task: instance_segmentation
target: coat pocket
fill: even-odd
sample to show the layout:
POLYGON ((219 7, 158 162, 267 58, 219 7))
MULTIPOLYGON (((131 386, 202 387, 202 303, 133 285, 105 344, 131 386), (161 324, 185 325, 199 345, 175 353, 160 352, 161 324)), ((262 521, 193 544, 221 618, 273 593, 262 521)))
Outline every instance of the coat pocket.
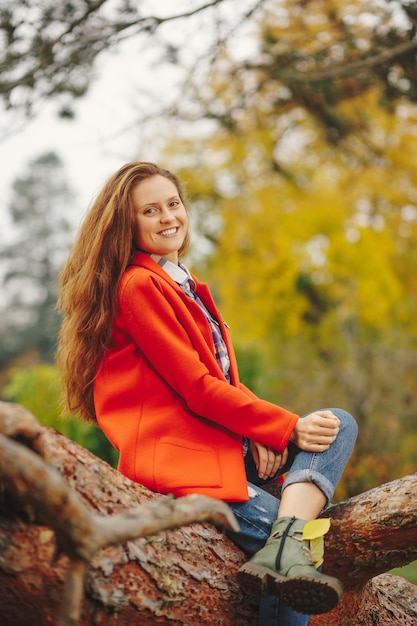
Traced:
POLYGON ((155 451, 154 475, 156 486, 158 491, 165 493, 181 488, 218 488, 222 486, 220 465, 217 450, 211 447, 178 438, 159 438, 156 444, 155 451))

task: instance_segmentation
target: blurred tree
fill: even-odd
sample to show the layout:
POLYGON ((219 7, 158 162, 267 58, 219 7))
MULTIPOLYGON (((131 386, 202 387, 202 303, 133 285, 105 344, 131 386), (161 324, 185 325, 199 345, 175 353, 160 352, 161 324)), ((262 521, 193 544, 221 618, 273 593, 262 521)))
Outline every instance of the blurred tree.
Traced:
POLYGON ((12 188, 13 193, 9 208, 13 231, 1 234, 0 265, 3 275, 0 332, 0 363, 6 362, 11 357, 31 349, 36 349, 42 358, 52 360, 58 323, 58 317, 54 310, 57 274, 68 251, 72 235, 70 203, 72 194, 66 181, 63 165, 55 153, 47 153, 30 162, 25 173, 14 181, 12 188))
POLYGON ((295 141, 309 142, 311 138, 302 131, 321 133, 324 140, 331 145, 336 143, 343 144, 348 159, 361 161, 383 157, 375 137, 370 132, 371 121, 367 108, 361 105, 373 93, 378 93, 378 108, 390 110, 400 101, 417 102, 417 41, 415 31, 417 14, 415 3, 385 0, 351 0, 341 3, 336 0, 315 0, 311 2, 284 0, 265 2, 253 20, 253 31, 259 30, 259 45, 249 47, 249 52, 237 55, 232 46, 225 44, 218 54, 204 67, 195 64, 195 73, 177 106, 178 114, 186 118, 192 99, 194 119, 206 118, 218 121, 225 129, 244 134, 249 123, 269 132, 276 148, 270 156, 274 168, 285 177, 291 176, 291 170, 285 160, 286 146, 295 141))
POLYGON ((60 412, 59 399, 59 389, 56 369, 53 365, 42 363, 38 365, 26 368, 13 368, 8 372, 9 381, 2 393, 2 399, 20 404, 34 414, 40 422, 46 426, 54 428, 89 450, 115 467, 117 463, 117 453, 98 427, 86 423, 70 415, 62 417, 60 412))
MULTIPOLYGON (((352 131, 359 121, 340 114, 337 104, 363 92, 373 85, 381 85, 386 107, 394 100, 405 95, 415 102, 417 95, 415 30, 417 15, 415 3, 405 0, 353 0, 341 3, 336 0, 247 0, 237 3, 232 0, 186 0, 174 14, 171 7, 155 7, 156 3, 136 3, 119 0, 72 0, 62 3, 46 0, 40 3, 35 0, 1 0, 0 94, 6 107, 31 114, 37 102, 45 98, 55 98, 61 104, 61 115, 72 116, 72 99, 85 95, 91 82, 94 60, 106 50, 114 50, 124 39, 131 38, 160 51, 157 62, 184 68, 187 72, 178 106, 171 109, 187 119, 214 118, 229 126, 238 126, 239 111, 252 107, 254 79, 271 107, 284 112, 296 104, 311 111, 323 124, 331 141, 352 131), (234 62, 229 63, 229 75, 239 78, 240 89, 221 104, 208 87, 207 74, 215 76, 219 65, 226 63, 222 51, 227 47, 234 50, 234 62), (253 45, 242 46, 242 41, 253 43, 253 29, 257 19, 267 25, 259 54, 251 57, 253 45), (180 21, 181 28, 165 28, 180 21)), ((227 93, 227 82, 221 87, 227 93)), ((150 112, 160 116, 160 110, 150 112)))
MULTIPOLYGON (((189 52, 183 57, 182 48, 196 33, 201 43, 201 27, 188 29, 176 28, 174 38, 163 27, 180 19, 191 21, 203 13, 205 22, 205 34, 211 33, 206 49, 215 46, 216 39, 221 37, 223 20, 227 20, 227 28, 233 30, 262 4, 262 0, 245 0, 237 5, 230 11, 231 0, 187 0, 180 9, 170 6, 159 6, 154 2, 122 0, 71 0, 58 3, 53 0, 44 0, 41 4, 36 0, 0 0, 1 15, 0 24, 0 96, 7 109, 22 110, 29 116, 36 110, 38 103, 46 98, 57 100, 61 108, 61 116, 73 117, 72 101, 87 92, 94 74, 93 62, 103 51, 113 50, 127 38, 137 38, 145 45, 151 41, 154 49, 158 48, 164 62, 174 64, 189 56, 189 52)), ((138 64, 140 68, 141 58, 138 50, 138 64)))
MULTIPOLYGON (((178 172, 186 179, 194 207, 193 226, 204 228, 213 254, 200 258, 194 253, 191 260, 215 288, 222 312, 230 325, 241 355, 257 353, 256 390, 263 396, 301 413, 320 406, 344 406, 360 420, 360 435, 354 459, 338 492, 340 498, 414 471, 417 460, 417 437, 413 424, 417 403, 414 392, 417 360, 417 333, 415 313, 417 294, 417 182, 414 174, 417 145, 417 108, 406 96, 388 108, 380 106, 382 85, 376 85, 341 107, 352 117, 366 111, 366 128, 331 143, 320 119, 306 109, 294 109, 294 123, 266 105, 264 94, 254 81, 251 107, 240 111, 239 128, 224 126, 201 139, 175 139, 165 158, 171 162, 180 153, 178 172)), ((228 85, 217 92, 217 100, 227 102, 231 92, 239 92, 239 76, 236 82, 227 74, 217 76, 217 85, 228 85)))

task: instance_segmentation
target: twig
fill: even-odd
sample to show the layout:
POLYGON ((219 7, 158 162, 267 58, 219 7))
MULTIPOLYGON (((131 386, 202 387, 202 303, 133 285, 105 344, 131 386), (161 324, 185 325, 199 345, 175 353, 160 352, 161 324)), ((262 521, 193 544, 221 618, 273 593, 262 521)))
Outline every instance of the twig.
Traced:
POLYGON ((81 611, 81 607, 84 593, 84 582, 87 569, 87 564, 85 560, 79 559, 73 559, 68 570, 65 584, 63 601, 58 626, 75 626, 79 623, 81 611))

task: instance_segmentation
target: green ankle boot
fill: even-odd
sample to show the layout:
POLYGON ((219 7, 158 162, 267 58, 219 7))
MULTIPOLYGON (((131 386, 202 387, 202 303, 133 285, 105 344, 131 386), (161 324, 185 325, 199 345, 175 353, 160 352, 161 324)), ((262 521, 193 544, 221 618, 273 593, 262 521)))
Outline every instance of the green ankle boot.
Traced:
POLYGON ((296 611, 310 615, 324 613, 332 609, 338 604, 343 592, 342 584, 338 579, 322 574, 315 569, 323 563, 324 537, 330 526, 330 519, 320 519, 307 522, 299 519, 286 517, 280 519, 273 524, 271 534, 265 546, 240 568, 237 574, 239 583, 243 590, 251 594, 266 597, 274 595, 280 598, 282 602, 296 611))

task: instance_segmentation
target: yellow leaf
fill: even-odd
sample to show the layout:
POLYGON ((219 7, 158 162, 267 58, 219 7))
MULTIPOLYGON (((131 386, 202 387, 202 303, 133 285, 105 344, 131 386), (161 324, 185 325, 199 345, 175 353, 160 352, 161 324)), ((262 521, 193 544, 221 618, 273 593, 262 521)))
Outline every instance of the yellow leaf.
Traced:
POLYGON ((328 531, 330 527, 330 519, 316 519, 306 523, 303 530, 303 540, 307 540, 310 541, 310 549, 315 568, 317 568, 323 563, 324 543, 324 536, 328 531))
POLYGON ((323 536, 327 533, 330 528, 330 519, 326 518, 327 519, 317 519, 307 522, 303 530, 303 540, 311 540, 316 539, 323 536))

